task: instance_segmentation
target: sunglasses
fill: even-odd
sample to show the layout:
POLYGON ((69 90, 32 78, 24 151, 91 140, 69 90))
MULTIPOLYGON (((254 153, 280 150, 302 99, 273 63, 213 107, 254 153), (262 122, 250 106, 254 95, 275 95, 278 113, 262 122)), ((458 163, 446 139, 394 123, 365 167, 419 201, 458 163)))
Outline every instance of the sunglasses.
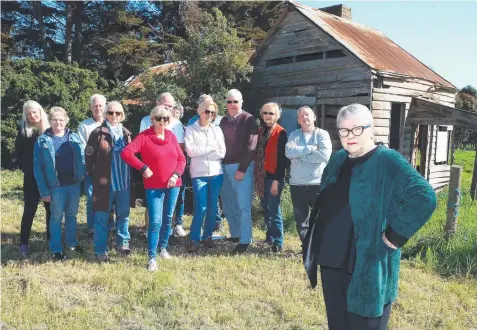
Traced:
POLYGON ((162 121, 167 122, 169 121, 169 117, 165 116, 166 117, 159 116, 155 116, 154 119, 159 122, 162 121))
POLYGON ((204 110, 205 114, 215 116, 216 112, 215 111, 205 110, 205 112, 204 110))
POLYGON ((262 115, 268 115, 273 116, 276 114, 273 112, 268 112, 264 111, 263 110, 262 115))
POLYGON ((235 104, 238 104, 240 102, 237 100, 232 100, 234 101, 229 100, 225 101, 228 103, 226 104, 233 104, 231 103, 235 104))
POLYGON ((122 114, 122 112, 107 111, 107 114, 113 116, 121 116, 122 114))

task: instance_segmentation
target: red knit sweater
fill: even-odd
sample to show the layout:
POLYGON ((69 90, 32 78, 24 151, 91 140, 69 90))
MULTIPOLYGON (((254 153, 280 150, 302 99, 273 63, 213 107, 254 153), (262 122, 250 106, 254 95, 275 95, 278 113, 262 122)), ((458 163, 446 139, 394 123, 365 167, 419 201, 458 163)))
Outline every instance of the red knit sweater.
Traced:
POLYGON ((183 185, 180 178, 186 165, 186 159, 180 147, 174 134, 170 130, 165 130, 165 136, 164 141, 158 138, 152 127, 141 133, 130 143, 126 147, 121 154, 122 159, 128 164, 138 170, 142 170, 146 165, 154 174, 148 179, 143 178, 144 185, 145 189, 162 189, 167 188, 167 184, 171 176, 176 173, 179 177, 176 183, 176 187, 183 185), (142 161, 134 155, 138 153, 141 155, 142 161))

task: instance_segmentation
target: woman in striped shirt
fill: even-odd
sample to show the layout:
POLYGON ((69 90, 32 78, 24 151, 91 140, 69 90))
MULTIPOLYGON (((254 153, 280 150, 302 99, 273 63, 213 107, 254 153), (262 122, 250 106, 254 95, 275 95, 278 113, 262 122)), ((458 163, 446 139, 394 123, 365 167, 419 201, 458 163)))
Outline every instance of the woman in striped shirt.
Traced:
POLYGON ((116 248, 121 255, 126 256, 130 253, 129 243, 130 237, 128 226, 129 222, 130 206, 131 177, 130 168, 119 156, 122 151, 131 140, 131 133, 120 124, 125 118, 124 110, 121 104, 115 100, 107 104, 105 112, 105 120, 102 125, 94 130, 89 137, 86 149, 86 160, 87 170, 93 179, 93 209, 95 213, 94 218, 94 249, 100 263, 109 261, 107 246, 109 214, 113 204, 116 215, 116 248))

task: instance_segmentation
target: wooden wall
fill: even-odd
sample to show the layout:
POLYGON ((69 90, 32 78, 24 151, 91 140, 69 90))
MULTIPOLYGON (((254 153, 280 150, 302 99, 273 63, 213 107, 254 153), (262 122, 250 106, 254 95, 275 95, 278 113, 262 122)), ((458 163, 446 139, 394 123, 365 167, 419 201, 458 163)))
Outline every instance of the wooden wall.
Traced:
POLYGON ((264 48, 257 59, 252 77, 252 87, 254 91, 254 101, 257 108, 266 102, 278 102, 284 107, 294 109, 307 105, 316 111, 318 126, 329 131, 331 136, 334 150, 338 150, 341 146, 336 131, 336 114, 342 106, 357 102, 369 106, 371 95, 371 71, 369 67, 343 47, 320 28, 296 11, 291 10, 281 22, 273 34, 263 46, 264 48), (327 58, 267 67, 267 60, 318 52, 325 52, 331 50, 340 50, 347 56, 336 58, 327 58))

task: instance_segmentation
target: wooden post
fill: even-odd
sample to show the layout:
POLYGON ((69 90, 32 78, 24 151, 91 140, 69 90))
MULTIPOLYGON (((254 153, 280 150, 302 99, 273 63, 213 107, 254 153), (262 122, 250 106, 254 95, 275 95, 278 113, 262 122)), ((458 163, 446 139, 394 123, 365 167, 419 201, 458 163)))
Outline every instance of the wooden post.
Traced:
POLYGON ((451 154, 450 165, 452 165, 454 164, 455 148, 455 128, 454 126, 451 135, 451 154))
POLYGON ((325 111, 325 105, 323 105, 325 104, 321 105, 320 116, 321 127, 320 128, 325 130, 326 129, 325 126, 325 117, 326 119, 325 111))
POLYGON ((477 200, 477 144, 476 142, 475 148, 476 152, 476 156, 475 156, 473 172, 472 180, 471 184, 470 193, 471 198, 473 201, 477 200))
POLYGON ((454 234, 455 234, 457 226, 458 211, 461 198, 461 190, 462 170, 461 166, 452 165, 451 167, 448 197, 447 220, 445 229, 446 233, 446 238, 448 238, 454 234))

